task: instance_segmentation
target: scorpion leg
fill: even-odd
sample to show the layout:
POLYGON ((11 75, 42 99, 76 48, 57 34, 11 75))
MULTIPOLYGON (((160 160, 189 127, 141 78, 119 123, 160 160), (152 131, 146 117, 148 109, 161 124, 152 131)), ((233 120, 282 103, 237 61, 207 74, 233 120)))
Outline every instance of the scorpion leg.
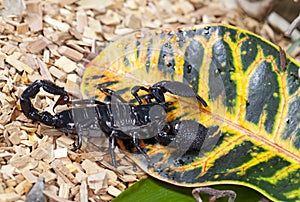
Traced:
MULTIPOLYGON (((131 93, 139 103, 140 105, 142 104, 142 100, 141 99, 138 95, 138 91, 142 90, 148 92, 149 92, 149 89, 143 86, 135 86, 131 89, 131 93)), ((151 103, 151 99, 154 97, 150 94, 148 94, 146 98, 147 103, 151 103)))
POLYGON ((149 88, 149 89, 143 86, 134 86, 131 91, 132 94, 139 103, 140 105, 142 104, 142 100, 141 99, 138 95, 138 91, 141 90, 143 90, 147 92, 150 94, 146 94, 144 98, 147 104, 149 104, 153 102, 150 100, 155 98, 157 102, 164 104, 164 105, 167 109, 168 106, 174 104, 171 102, 165 102, 165 98, 163 92, 159 93, 155 93, 155 97, 153 94, 154 93, 149 93, 151 89, 153 88, 149 88))
POLYGON ((116 166, 116 159, 114 151, 116 144, 116 138, 117 132, 113 130, 109 136, 109 150, 112 160, 112 164, 115 168, 116 166))
POLYGON ((100 91, 111 96, 114 96, 118 99, 123 103, 126 103, 126 101, 116 92, 112 90, 107 88, 101 88, 103 87, 99 88, 100 91))
POLYGON ((74 148, 73 146, 72 151, 74 151, 74 152, 81 148, 82 144, 82 139, 83 133, 82 135, 82 130, 79 130, 77 134, 78 138, 77 141, 77 145, 74 144, 74 148))
POLYGON ((147 104, 152 103, 151 99, 153 98, 153 96, 149 94, 150 95, 146 95, 145 97, 146 103, 149 103, 147 104))
POLYGON ((139 140, 136 135, 133 135, 133 142, 136 148, 146 159, 148 163, 150 163, 150 159, 148 155, 144 152, 144 149, 143 151, 139 144, 139 140))
POLYGON ((85 121, 80 121, 82 122, 75 124, 78 126, 76 127, 78 130, 77 134, 78 138, 77 141, 77 145, 74 144, 74 146, 72 150, 75 151, 81 148, 82 144, 82 142, 83 130, 81 129, 87 128, 98 121, 96 117, 93 118, 95 119, 89 119, 85 121))
MULTIPOLYGON (((126 103, 126 101, 116 92, 110 89, 106 88, 104 88, 100 87, 99 90, 108 95, 111 97, 113 96, 118 99, 121 103, 126 103)), ((111 115, 113 114, 112 111, 113 111, 112 102, 108 108, 107 108, 109 112, 112 124, 113 125, 115 124, 114 117, 111 115)))

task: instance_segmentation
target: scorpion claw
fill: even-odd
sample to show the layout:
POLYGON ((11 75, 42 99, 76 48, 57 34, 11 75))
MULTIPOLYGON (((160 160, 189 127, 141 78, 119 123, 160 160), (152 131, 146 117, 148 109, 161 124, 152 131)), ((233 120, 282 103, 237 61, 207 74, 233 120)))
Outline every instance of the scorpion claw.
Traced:
POLYGON ((165 102, 165 98, 164 93, 168 92, 175 95, 186 97, 194 97, 205 107, 209 106, 208 105, 204 99, 198 95, 196 91, 191 87, 187 84, 181 82, 175 81, 166 81, 166 80, 158 82, 151 87, 147 88, 142 86, 134 86, 131 90, 132 94, 139 103, 141 106, 142 102, 141 99, 137 94, 140 89, 149 93, 145 95, 145 101, 146 99, 147 103, 151 103, 151 99, 155 99, 158 103, 162 103, 165 102))
POLYGON ((71 102, 69 98, 69 95, 67 94, 63 95, 60 95, 59 99, 58 99, 53 107, 53 113, 55 109, 58 105, 61 105, 70 104, 71 102))
POLYGON ((40 90, 40 88, 42 88, 47 92, 56 95, 60 95, 60 97, 56 103, 55 102, 54 108, 58 105, 62 105, 68 103, 69 101, 69 97, 67 93, 65 92, 64 88, 60 87, 49 81, 45 80, 36 80, 35 82, 26 89, 25 89, 20 98, 20 103, 22 110, 26 117, 27 117, 35 121, 40 121, 48 125, 53 125, 57 124, 56 121, 57 119, 52 116, 51 114, 45 113, 38 113, 38 110, 34 108, 33 104, 32 104, 30 99, 35 97, 38 93, 40 90))

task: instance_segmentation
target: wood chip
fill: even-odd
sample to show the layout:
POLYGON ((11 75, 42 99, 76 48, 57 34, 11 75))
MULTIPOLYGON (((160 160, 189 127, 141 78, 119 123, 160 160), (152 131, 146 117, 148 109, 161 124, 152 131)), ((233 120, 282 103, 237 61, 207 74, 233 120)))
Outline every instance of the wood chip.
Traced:
POLYGON ((59 3, 61 7, 63 7, 67 5, 72 4, 78 1, 79 0, 60 0, 59 3))
POLYGON ((113 186, 109 186, 108 189, 108 193, 115 197, 117 197, 120 193, 121 195, 121 191, 115 187, 113 186))
POLYGON ((0 172, 1 173, 2 173, 4 179, 8 179, 10 178, 15 179, 13 175, 15 172, 16 168, 14 166, 10 165, 3 165, 2 167, 1 165, 0 172))
POLYGON ((21 23, 16 26, 17 32, 19 34, 24 34, 28 32, 29 30, 29 25, 26 23, 21 23))
POLYGON ((137 179, 135 175, 122 175, 118 177, 124 182, 132 182, 137 181, 137 179))
POLYGON ((16 192, 20 195, 22 195, 26 193, 28 193, 28 192, 32 186, 33 185, 26 180, 25 180, 21 182, 15 187, 16 192))
MULTIPOLYGON (((276 12, 272 12, 268 17, 267 19, 269 23, 270 23, 272 27, 274 27, 278 30, 279 30, 283 33, 287 30, 290 24, 289 22, 282 17, 277 13, 276 12)), ((300 38, 300 31, 296 30, 291 34, 291 37, 293 41, 294 41, 300 38)))
POLYGON ((118 27, 116 28, 114 33, 117 35, 126 35, 131 33, 134 32, 134 29, 128 28, 120 28, 118 27))
POLYGON ((106 8, 109 7, 110 7, 114 5, 114 1, 112 0, 99 0, 101 1, 97 0, 80 0, 76 3, 82 8, 87 9, 94 9, 101 13, 105 12, 106 8))
POLYGON ((65 87, 66 91, 67 91, 75 97, 79 99, 82 99, 83 96, 82 96, 80 88, 80 81, 79 81, 75 83, 69 80, 68 79, 65 87))
POLYGON ((125 25, 130 28, 135 29, 140 29, 142 25, 141 23, 141 19, 136 15, 132 14, 132 15, 127 16, 125 21, 125 25))
POLYGON ((88 27, 90 27, 94 32, 98 33, 102 33, 103 31, 102 27, 99 20, 97 20, 91 17, 88 17, 88 27))
POLYGON ((36 167, 38 163, 39 162, 35 160, 26 155, 27 156, 13 156, 10 160, 10 164, 15 167, 19 169, 32 169, 36 167))
POLYGON ((75 83, 80 84, 81 79, 78 75, 73 73, 74 74, 68 74, 67 76, 67 80, 72 82, 75 83))
POLYGON ((49 16, 45 16, 44 19, 45 23, 46 22, 56 29, 61 31, 64 32, 68 32, 68 31, 70 27, 70 25, 66 23, 59 21, 49 16))
POLYGON ((11 144, 18 145, 19 144, 21 140, 19 136, 20 134, 20 133, 16 131, 17 132, 12 133, 9 137, 9 140, 13 143, 11 144))
POLYGON ((57 44, 57 45, 61 46, 64 42, 65 41, 71 38, 68 32, 65 32, 57 31, 49 35, 49 37, 53 43, 57 44))
POLYGON ((97 33, 91 28, 90 27, 86 27, 84 28, 83 37, 84 37, 88 39, 98 39, 97 33))
POLYGON ((12 193, 1 193, 0 196, 1 200, 7 202, 11 202, 19 200, 21 198, 20 195, 19 195, 16 193, 10 192, 12 193))
POLYGON ((71 195, 74 196, 75 196, 75 201, 78 201, 79 197, 80 187, 80 185, 76 185, 78 186, 71 187, 70 192, 71 195))
POLYGON ((147 21, 143 22, 142 21, 143 27, 154 28, 159 28, 161 25, 162 24, 160 20, 156 19, 158 20, 151 21, 147 21))
MULTIPOLYGON (((65 72, 67 73, 71 73, 73 71, 77 68, 76 63, 64 56, 62 56, 62 57, 57 60, 56 59, 55 66, 56 66, 60 68, 65 72)), ((63 74, 62 72, 61 74, 63 74)), ((63 75, 65 76, 67 75, 63 75)), ((63 77, 65 78, 67 77, 63 77)))
POLYGON ((82 48, 81 46, 76 43, 74 42, 76 41, 70 40, 72 41, 67 41, 66 44, 67 45, 72 48, 83 54, 89 54, 90 52, 86 49, 82 48))
POLYGON ((105 15, 100 18, 101 22, 106 25, 116 25, 120 23, 120 19, 119 15, 115 12, 111 10, 108 10, 105 15))
POLYGON ((22 174, 29 183, 34 183, 39 179, 34 175, 33 175, 31 171, 29 169, 25 169, 21 171, 22 174))
POLYGON ((50 44, 49 46, 48 44, 48 50, 49 48, 50 52, 53 56, 60 57, 61 56, 57 51, 58 46, 54 44, 50 44))
POLYGON ((88 175, 94 174, 97 173, 104 171, 104 169, 100 167, 94 162, 91 161, 87 159, 83 161, 81 165, 82 165, 82 167, 85 171, 87 174, 88 175))
POLYGON ((26 11, 29 13, 36 13, 40 15, 42 15, 42 7, 41 2, 32 0, 30 1, 26 1, 26 11))
POLYGON ((5 54, 1 52, 0 53, 0 69, 4 69, 5 67, 5 62, 6 54, 5 54))
POLYGON ((54 156, 57 160, 59 158, 63 158, 67 157, 68 152, 67 154, 67 148, 57 148, 59 149, 55 149, 54 152, 54 156))
POLYGON ((19 71, 22 72, 20 71, 25 71, 30 74, 32 74, 34 71, 34 69, 33 69, 29 66, 24 63, 19 61, 18 58, 17 58, 13 55, 8 56, 6 58, 6 62, 13 66, 14 67, 19 71))
POLYGON ((57 146, 63 148, 68 147, 74 144, 74 140, 71 138, 67 136, 64 135, 56 139, 56 142, 57 146))
POLYGON ((190 2, 182 0, 180 0, 176 2, 178 4, 175 4, 173 8, 175 11, 177 13, 181 15, 186 15, 192 13, 194 11, 194 7, 190 2))
POLYGON ((90 160, 91 161, 99 161, 103 160, 103 155, 105 155, 105 152, 94 151, 96 152, 92 152, 84 153, 80 154, 81 158, 90 160))
POLYGON ((62 178, 63 182, 63 183, 67 184, 71 186, 78 183, 77 179, 74 176, 67 168, 63 163, 61 160, 57 159, 51 163, 51 165, 57 174, 62 178))
POLYGON ((81 9, 77 11, 76 14, 76 22, 77 24, 76 29, 79 33, 83 33, 84 29, 85 26, 86 28, 87 24, 87 16, 83 9, 81 9))
POLYGON ((62 55, 65 56, 70 59, 74 61, 78 61, 82 60, 83 56, 83 54, 73 49, 66 46, 62 46, 58 48, 58 52, 62 55))
POLYGON ((68 200, 64 198, 58 196, 54 193, 50 191, 44 190, 43 192, 46 196, 55 201, 64 202, 74 202, 69 200, 68 200))
POLYGON ((25 18, 25 23, 27 23, 29 27, 31 32, 35 33, 41 31, 43 28, 43 20, 42 16, 36 13, 28 13, 26 17, 25 18))
POLYGON ((76 29, 70 28, 69 30, 70 34, 78 40, 82 38, 81 33, 80 35, 80 31, 79 33, 76 29))
POLYGON ((41 51, 46 48, 49 42, 48 41, 45 37, 42 37, 38 39, 29 43, 26 48, 27 48, 28 51, 32 53, 36 53, 35 54, 40 52, 41 51))
POLYGON ((95 194, 98 194, 104 191, 105 193, 108 186, 107 183, 107 177, 106 172, 99 172, 101 173, 92 174, 88 176, 87 183, 90 188, 93 189, 95 194))
POLYGON ((2 48, 2 50, 1 50, 3 54, 11 55, 12 54, 19 49, 15 46, 10 44, 5 44, 2 48))
POLYGON ((49 70, 52 75, 60 80, 64 80, 66 77, 66 73, 63 71, 62 71, 54 66, 51 66, 49 70))
MULTIPOLYGON (((47 182, 55 180, 57 177, 57 175, 52 172, 48 170, 47 170, 40 175, 42 176, 45 178, 45 182, 47 182)), ((49 169, 52 167, 49 165, 48 164, 47 169, 49 169)))
POLYGON ((88 202, 88 196, 87 183, 84 179, 81 183, 80 188, 80 202, 88 202))
POLYGON ((44 79, 54 82, 53 77, 52 77, 50 72, 47 66, 43 61, 38 58, 37 59, 37 64, 40 70, 41 75, 44 79))
POLYGON ((68 198, 71 186, 66 183, 62 183, 59 188, 59 193, 58 195, 59 197, 67 199, 68 198))
POLYGON ((37 160, 41 160, 42 159, 48 155, 48 150, 46 150, 46 149, 42 147, 38 147, 38 148, 32 151, 31 154, 32 157, 37 160))
POLYGON ((107 201, 111 201, 114 197, 108 194, 102 194, 104 195, 100 195, 101 200, 107 201))
POLYGON ((128 0, 124 6, 125 6, 130 9, 133 10, 134 10, 138 9, 138 5, 136 1, 132 0, 128 0))
POLYGON ((118 177, 116 173, 110 170, 106 169, 106 172, 109 180, 113 181, 117 181, 117 179, 118 177))

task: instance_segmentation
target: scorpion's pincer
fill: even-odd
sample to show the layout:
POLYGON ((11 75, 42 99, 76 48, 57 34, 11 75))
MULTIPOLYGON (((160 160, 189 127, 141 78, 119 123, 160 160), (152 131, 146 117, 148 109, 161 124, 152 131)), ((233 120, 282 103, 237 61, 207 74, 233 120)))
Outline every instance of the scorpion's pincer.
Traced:
POLYGON ((53 113, 55 109, 58 105, 72 104, 71 103, 70 98, 68 94, 64 94, 66 95, 60 95, 60 96, 56 102, 53 107, 53 113))

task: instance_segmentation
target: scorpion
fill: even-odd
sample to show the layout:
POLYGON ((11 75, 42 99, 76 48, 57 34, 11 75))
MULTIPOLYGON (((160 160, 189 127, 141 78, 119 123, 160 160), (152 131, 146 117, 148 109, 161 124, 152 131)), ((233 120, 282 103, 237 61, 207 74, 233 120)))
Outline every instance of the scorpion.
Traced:
POLYGON ((173 141, 175 146, 181 146, 182 142, 176 135, 183 134, 186 142, 190 143, 189 149, 195 149, 202 145, 208 130, 204 125, 192 120, 184 120, 173 124, 165 122, 168 107, 172 102, 166 102, 164 94, 168 92, 175 95, 186 97, 195 97, 205 108, 207 104, 189 85, 175 81, 161 81, 148 88, 143 86, 134 86, 130 91, 139 104, 132 104, 127 102, 116 92, 107 88, 100 87, 99 90, 106 94, 110 101, 107 103, 99 101, 95 99, 70 100, 70 96, 64 89, 47 80, 37 80, 22 92, 20 99, 20 104, 23 112, 26 117, 34 121, 38 121, 49 126, 53 126, 64 133, 77 134, 77 145, 74 145, 73 151, 75 151, 82 147, 82 134, 90 129, 102 130, 109 137, 109 151, 112 161, 112 165, 116 167, 116 159, 114 151, 116 146, 116 138, 125 139, 131 139, 135 147, 146 159, 149 163, 150 160, 148 156, 140 146, 139 140, 155 137, 158 142, 162 144, 168 144, 173 141), (42 87, 46 92, 60 96, 52 109, 59 105, 72 104, 82 105, 79 107, 74 107, 60 112, 54 115, 46 111, 40 113, 33 105, 31 101, 39 92, 42 87), (141 90, 147 92, 145 96, 145 103, 143 103, 141 97, 137 94, 141 90))

